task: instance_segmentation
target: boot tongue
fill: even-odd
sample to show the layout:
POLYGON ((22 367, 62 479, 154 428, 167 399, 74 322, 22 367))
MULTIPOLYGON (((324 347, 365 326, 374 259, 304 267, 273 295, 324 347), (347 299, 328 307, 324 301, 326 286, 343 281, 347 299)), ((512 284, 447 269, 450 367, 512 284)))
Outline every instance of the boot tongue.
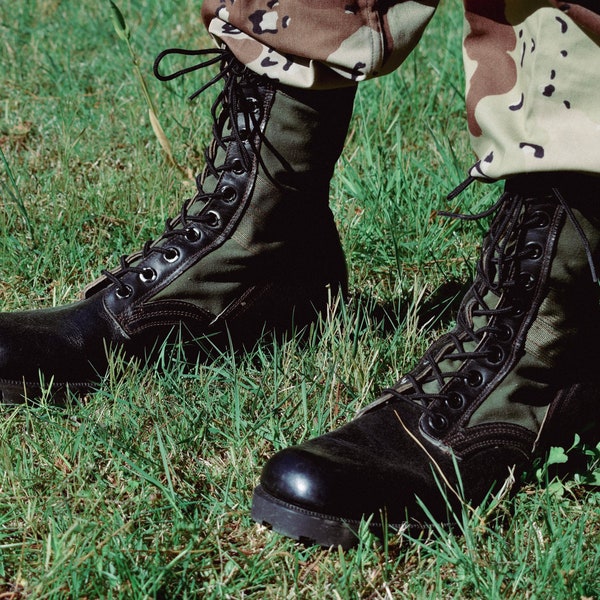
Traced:
MULTIPOLYGON (((501 291, 505 282, 510 280, 514 266, 513 262, 504 258, 513 256, 516 251, 517 241, 516 236, 509 235, 503 239, 507 241, 504 245, 500 239, 492 246, 482 250, 483 259, 479 265, 483 275, 484 289, 479 292, 483 293, 481 305, 477 300, 476 289, 477 283, 472 287, 470 298, 465 300, 460 309, 459 321, 453 333, 460 341, 463 348, 459 347, 448 337, 448 345, 444 347, 438 356, 434 356, 438 369, 442 374, 446 374, 458 372, 466 360, 464 354, 475 353, 485 337, 477 332, 484 332, 490 321, 490 316, 486 314, 472 314, 482 309, 486 312, 495 310, 499 305, 501 298, 501 291), (460 327, 461 320, 462 316, 462 323, 466 323, 466 327, 460 327), (460 353, 460 358, 452 358, 460 353)), ((425 393, 435 395, 439 394, 444 386, 440 384, 438 378, 434 376, 422 383, 422 388, 425 393)), ((445 383, 450 378, 443 378, 445 383)), ((479 284, 481 288, 482 279, 479 284)))
MULTIPOLYGON (((482 344, 483 336, 477 335, 479 331, 485 330, 489 323, 490 317, 486 315, 472 315, 480 307, 473 296, 461 309, 462 316, 475 335, 475 340, 470 336, 466 329, 459 331, 455 329, 453 333, 461 342, 462 349, 458 347, 448 337, 448 344, 441 350, 441 360, 436 360, 437 367, 442 374, 457 373, 466 361, 464 354, 476 352, 478 348, 482 344), (460 358, 454 357, 460 352, 460 358)), ((422 384, 423 393, 435 395, 439 394, 443 387, 436 377, 432 377, 422 384)), ((489 289, 483 298, 483 304, 487 309, 494 310, 500 302, 500 296, 489 289)), ((444 382, 448 382, 450 378, 443 378, 444 382)))

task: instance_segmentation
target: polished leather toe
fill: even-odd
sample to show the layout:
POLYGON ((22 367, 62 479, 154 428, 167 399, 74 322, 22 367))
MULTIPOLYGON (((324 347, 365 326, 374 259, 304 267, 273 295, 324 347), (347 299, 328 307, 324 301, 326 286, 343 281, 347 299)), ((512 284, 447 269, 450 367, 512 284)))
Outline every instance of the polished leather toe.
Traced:
POLYGON ((289 521, 298 525, 299 537, 304 526, 316 540, 319 523, 354 522, 373 516, 373 527, 381 526, 382 515, 390 525, 423 528, 432 518, 441 523, 455 522, 453 515, 466 503, 479 504, 495 485, 502 483, 507 476, 509 467, 523 461, 523 454, 519 448, 487 446, 463 457, 454 456, 447 447, 435 444, 420 432, 418 422, 421 411, 413 406, 405 405, 402 417, 406 430, 397 416, 397 407, 390 405, 365 414, 337 430, 275 454, 263 467, 254 517, 286 534, 289 521))
MULTIPOLYGON (((334 432, 284 450, 274 455, 264 466, 261 477, 261 486, 267 493, 283 502, 316 513, 354 520, 385 511, 390 522, 405 522, 409 513, 412 518, 420 519, 424 517, 419 501, 441 508, 439 517, 446 516, 445 503, 440 501, 442 494, 433 474, 430 460, 423 450, 405 432, 391 409, 383 409, 375 413, 362 416, 334 432)), ((430 446, 428 450, 448 473, 452 471, 452 456, 430 446)), ((418 410, 412 417, 417 422, 418 410)))
POLYGON ((40 374, 45 380, 81 382, 96 378, 104 372, 107 363, 106 349, 116 342, 122 342, 124 337, 118 330, 105 310, 101 293, 86 300, 54 308, 0 314, 0 381, 23 381, 36 383, 40 381, 40 374))

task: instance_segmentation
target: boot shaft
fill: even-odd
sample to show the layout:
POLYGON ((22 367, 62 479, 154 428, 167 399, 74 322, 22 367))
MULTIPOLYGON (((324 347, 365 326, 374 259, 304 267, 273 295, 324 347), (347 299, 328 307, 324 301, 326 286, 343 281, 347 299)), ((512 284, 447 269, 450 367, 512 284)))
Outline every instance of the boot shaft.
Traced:
MULTIPOLYGON (((420 404, 423 412, 420 422, 421 432, 433 443, 452 448, 457 455, 465 455, 484 444, 493 444, 500 434, 522 449, 525 454, 530 452, 549 414, 559 414, 559 405, 573 396, 573 388, 599 389, 591 343, 600 332, 599 288, 594 279, 594 264, 600 252, 599 179, 575 174, 549 174, 518 177, 508 183, 484 242, 475 280, 459 307, 456 327, 433 344, 414 370, 402 379, 365 412, 399 397, 420 404)), ((598 412, 598 401, 591 408, 598 412)), ((594 394, 580 392, 587 398, 594 394)))
MULTIPOLYGON (((329 182, 344 142, 352 111, 355 88, 326 91, 293 90, 257 76, 238 62, 226 49, 220 67, 223 88, 213 106, 213 140, 205 154, 206 166, 198 181, 198 194, 184 204, 180 215, 169 221, 165 233, 139 256, 127 257, 110 281, 101 282, 100 287, 119 281, 118 289, 128 292, 126 305, 122 302, 124 294, 116 294, 108 301, 109 309, 127 332, 144 326, 137 306, 158 303, 163 314, 181 312, 183 303, 191 310, 217 317, 238 309, 236 303, 249 288, 297 278, 345 289, 347 274, 339 239, 328 204, 329 182), (142 281, 147 272, 151 281, 142 281)), ((99 290, 97 285, 88 294, 99 290)))

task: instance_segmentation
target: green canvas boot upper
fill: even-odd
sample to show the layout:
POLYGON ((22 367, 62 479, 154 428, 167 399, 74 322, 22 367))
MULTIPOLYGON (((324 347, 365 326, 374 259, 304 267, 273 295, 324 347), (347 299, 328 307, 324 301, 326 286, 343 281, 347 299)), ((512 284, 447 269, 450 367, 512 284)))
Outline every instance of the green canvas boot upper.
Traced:
MULTIPOLYGON (((284 88, 244 68, 227 49, 194 53, 217 55, 223 88, 214 105, 213 141, 206 152, 206 167, 197 180, 198 194, 184 203, 178 216, 169 220, 161 237, 130 257, 123 257, 117 270, 103 271, 103 277, 86 289, 84 300, 64 307, 0 315, 0 387, 5 401, 14 401, 39 389, 40 379, 54 382, 54 389, 86 390, 105 373, 108 349, 149 361, 167 340, 181 342, 187 356, 194 360, 209 348, 253 344, 265 330, 292 331, 313 322, 334 294, 345 291, 347 276, 344 257, 328 201, 329 181, 343 145, 353 107, 354 88, 317 92, 284 88)), ((172 49, 158 56, 156 74, 167 80, 191 69, 164 76, 158 70, 166 54, 182 52, 172 49)))
POLYGON ((554 174, 516 177, 508 182, 483 247, 474 283, 460 305, 455 328, 435 342, 413 370, 383 392, 380 398, 344 427, 276 454, 265 466, 254 496, 253 518, 289 536, 326 545, 353 545, 360 518, 373 515, 372 530, 382 532, 382 520, 395 528, 425 528, 430 515, 443 523, 452 521, 451 513, 465 503, 478 504, 506 480, 512 467, 528 465, 535 453, 553 445, 571 444, 576 431, 597 443, 600 418, 600 379, 594 347, 600 332, 599 294, 593 264, 600 250, 600 180, 576 174, 554 174))
MULTIPOLYGON (((437 341, 428 351, 417 367, 390 390, 391 398, 407 394, 422 401, 426 411, 420 425, 424 433, 453 447, 497 431, 500 422, 506 434, 510 432, 528 448, 538 436, 551 405, 548 398, 568 381, 576 384, 588 380, 594 373, 594 355, 589 350, 600 332, 598 293, 585 249, 587 243, 596 255, 600 244, 600 220, 594 197, 580 185, 567 186, 568 205, 558 188, 550 189, 547 196, 527 198, 552 178, 518 178, 509 182, 501 211, 486 239, 476 281, 462 303, 454 330, 437 341)), ((388 401, 385 394, 375 405, 388 401)))

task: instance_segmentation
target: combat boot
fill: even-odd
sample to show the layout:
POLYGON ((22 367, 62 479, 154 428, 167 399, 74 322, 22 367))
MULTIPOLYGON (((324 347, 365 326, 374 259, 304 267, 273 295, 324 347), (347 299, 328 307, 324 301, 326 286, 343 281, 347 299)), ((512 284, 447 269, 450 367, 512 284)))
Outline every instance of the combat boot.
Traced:
POLYGON ((350 422, 337 430, 275 454, 265 465, 253 499, 252 516, 257 522, 302 542, 349 547, 356 543, 360 519, 369 519, 372 531, 381 535, 386 529, 407 530, 416 535, 432 521, 451 524, 463 505, 476 506, 506 481, 512 468, 517 473, 550 445, 571 445, 576 431, 593 444, 597 443, 600 406, 600 376, 595 349, 600 331, 599 297, 593 264, 600 248, 600 178, 557 173, 516 177, 507 183, 483 246, 474 283, 462 301, 454 329, 434 342, 417 366, 350 422))
POLYGON ((219 63, 219 73, 209 84, 217 82, 223 87, 213 107, 213 140, 205 154, 206 166, 197 180, 197 194, 184 203, 179 214, 168 221, 160 238, 146 243, 141 251, 121 258, 119 268, 104 271, 101 279, 88 287, 82 300, 63 307, 0 314, 0 389, 3 402, 16 402, 39 394, 43 386, 51 384, 56 398, 66 391, 86 392, 106 374, 109 357, 117 352, 125 364, 132 358, 148 363, 173 342, 188 360, 204 360, 212 349, 241 348, 254 343, 266 330, 279 333, 299 330, 316 319, 333 295, 344 292, 347 284, 346 264, 334 220, 328 205, 329 182, 344 142, 352 111, 355 88, 326 91, 300 90, 282 86, 247 69, 226 49, 197 51, 167 50, 159 56, 154 71, 163 81, 209 64, 219 63), (209 55, 205 62, 165 76, 159 71, 166 55, 177 54, 209 55))

